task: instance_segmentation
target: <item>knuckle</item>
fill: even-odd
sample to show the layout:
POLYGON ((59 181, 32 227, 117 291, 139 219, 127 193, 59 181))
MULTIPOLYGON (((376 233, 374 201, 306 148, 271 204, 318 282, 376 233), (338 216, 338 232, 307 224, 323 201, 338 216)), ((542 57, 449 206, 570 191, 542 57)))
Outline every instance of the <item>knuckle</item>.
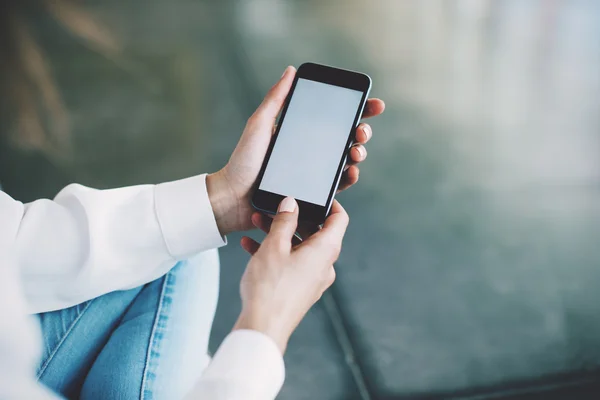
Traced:
POLYGON ((343 222, 345 222, 347 224, 349 221, 349 217, 348 213, 344 210, 342 210, 342 212, 340 214, 343 222))
POLYGON ((295 215, 289 212, 284 212, 286 213, 281 213, 277 215, 275 223, 277 227, 278 230, 283 230, 287 231, 287 230, 292 228, 290 227, 294 221, 295 215))
POLYGON ((340 216, 341 222, 344 227, 346 227, 349 225, 350 219, 348 215, 345 211, 343 211, 340 216))
POLYGON ((274 98, 277 91, 277 87, 278 83, 276 83, 272 85, 267 92, 263 101, 266 103, 267 102, 268 102, 274 98))
POLYGON ((275 88, 272 88, 269 92, 264 100, 262 106, 260 107, 266 110, 272 110, 277 104, 279 100, 279 98, 276 93, 275 88))
POLYGON ((340 253, 338 250, 337 252, 333 252, 330 254, 329 261, 333 263, 337 262, 339 258, 340 253))
POLYGON ((330 253, 337 259, 342 249, 341 244, 338 242, 334 242, 329 246, 330 248, 330 253))
POLYGON ((341 243, 340 241, 335 239, 336 238, 330 238, 326 241, 325 245, 327 249, 329 254, 336 257, 340 254, 342 247, 341 243))
POLYGON ((271 87, 267 93, 264 100, 265 103, 276 103, 280 101, 285 98, 285 93, 284 93, 280 90, 279 89, 279 82, 278 82, 271 87))
POLYGON ((330 263, 334 263, 338 259, 340 252, 340 246, 335 244, 324 244, 321 249, 321 254, 322 260, 326 261, 330 263))
POLYGON ((285 226, 289 225, 295 221, 296 219, 295 213, 291 212, 280 213, 285 226))
POLYGON ((323 294, 324 294, 324 291, 320 291, 316 293, 314 297, 313 304, 317 303, 321 299, 323 294))
POLYGON ((324 258, 326 258, 329 260, 333 259, 334 261, 338 257, 341 251, 341 245, 338 241, 328 237, 329 238, 321 237, 320 240, 314 243, 315 248, 320 255, 324 258))
POLYGON ((251 128, 256 125, 257 115, 257 114, 255 111, 248 119, 246 125, 247 128, 251 128))
POLYGON ((326 288, 330 287, 335 281, 336 277, 336 272, 332 265, 327 271, 325 275, 325 279, 324 279, 326 286, 326 288))
POLYGON ((260 125, 262 120, 261 108, 258 109, 258 110, 254 112, 248 120, 247 123, 247 127, 252 128, 256 127, 260 125))
POLYGON ((287 95, 279 92, 276 92, 272 97, 272 106, 277 107, 282 104, 285 100, 286 96, 287 95))
POLYGON ((332 263, 334 263, 338 261, 340 255, 340 251, 334 250, 336 251, 332 251, 329 255, 329 259, 328 260, 332 263))

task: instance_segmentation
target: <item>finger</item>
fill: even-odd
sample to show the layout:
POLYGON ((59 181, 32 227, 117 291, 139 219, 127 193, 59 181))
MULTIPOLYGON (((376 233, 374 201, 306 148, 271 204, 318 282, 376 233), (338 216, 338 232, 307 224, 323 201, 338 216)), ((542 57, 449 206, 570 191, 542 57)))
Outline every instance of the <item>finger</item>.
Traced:
POLYGON ((273 124, 282 107, 289 92, 296 72, 295 68, 291 66, 288 66, 280 79, 269 91, 261 104, 255 113, 257 119, 266 123, 273 124))
POLYGON ((342 191, 347 189, 358 182, 359 178, 359 168, 355 166, 349 166, 347 170, 343 174, 338 189, 338 193, 342 191))
POLYGON ((260 247, 260 243, 249 237, 245 236, 241 239, 240 243, 243 249, 251 255, 254 255, 258 250, 260 247))
POLYGON ((385 104, 381 99, 373 98, 368 100, 365 106, 363 113, 362 118, 368 118, 373 117, 379 115, 383 113, 385 109, 385 104))
POLYGON ((291 251, 292 240, 298 224, 298 216, 299 212, 297 202, 291 197, 286 197, 279 205, 277 214, 273 219, 269 233, 265 239, 264 243, 269 245, 274 244, 285 251, 291 251))
POLYGON ((272 218, 270 218, 270 217, 257 212, 256 212, 252 214, 251 220, 254 226, 259 229, 268 234, 269 233, 272 222, 272 218))
POLYGON ((304 243, 313 246, 315 245, 326 249, 332 256, 332 258, 337 258, 341 249, 342 241, 348 225, 349 221, 348 215, 340 203, 334 200, 330 214, 325 221, 323 228, 308 239, 304 243))
POLYGON ((357 143, 365 144, 371 139, 372 135, 372 129, 369 125, 365 123, 361 123, 358 127, 355 134, 355 138, 357 143))
MULTIPOLYGON (((257 212, 252 215, 251 219, 254 226, 262 231, 267 234, 269 233, 272 222, 273 219, 269 216, 261 214, 257 212)), ((301 244, 303 239, 309 236, 306 229, 299 223, 296 234, 292 239, 292 245, 295 246, 301 244)))
MULTIPOLYGON (((273 217, 269 215, 266 215, 256 212, 252 215, 251 219, 254 226, 262 231, 267 234, 269 233, 273 219, 273 217)), ((299 244, 304 237, 307 231, 303 226, 303 223, 299 222, 298 227, 296 233, 298 236, 293 238, 293 244, 299 244)))
POLYGON ((358 163, 359 163, 365 160, 367 156, 367 151, 365 147, 361 144, 356 144, 351 147, 351 148, 349 152, 349 164, 352 165, 358 163))

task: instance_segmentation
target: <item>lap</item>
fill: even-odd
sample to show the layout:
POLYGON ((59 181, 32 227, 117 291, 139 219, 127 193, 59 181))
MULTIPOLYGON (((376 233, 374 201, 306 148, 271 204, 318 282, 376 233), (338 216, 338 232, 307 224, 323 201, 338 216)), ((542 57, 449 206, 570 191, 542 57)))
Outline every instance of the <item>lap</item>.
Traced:
POLYGON ((37 374, 41 382, 69 398, 137 398, 156 399, 181 397, 193 384, 209 361, 207 354, 209 334, 217 302, 219 271, 217 250, 206 252, 179 264, 163 277, 140 288, 108 294, 71 308, 40 315, 44 341, 44 355, 37 374))
POLYGON ((125 311, 141 291, 141 287, 127 291, 113 292, 67 309, 40 314, 39 317, 42 330, 43 344, 42 358, 37 373, 39 380, 52 389, 68 398, 78 397, 79 390, 83 384, 85 378, 94 361, 108 340, 112 332, 118 325, 125 311))

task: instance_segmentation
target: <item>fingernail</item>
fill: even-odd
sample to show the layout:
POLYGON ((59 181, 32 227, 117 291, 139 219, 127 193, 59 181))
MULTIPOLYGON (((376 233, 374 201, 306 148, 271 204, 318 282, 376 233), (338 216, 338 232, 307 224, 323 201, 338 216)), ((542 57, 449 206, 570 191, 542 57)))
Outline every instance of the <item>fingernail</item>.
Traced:
POLYGON ((278 213, 285 212, 290 212, 290 213, 295 211, 297 204, 294 198, 292 197, 286 197, 280 204, 278 209, 278 213))
POLYGON ((290 67, 288 67, 290 66, 286 67, 280 79, 284 79, 282 78, 285 77, 290 67))
POLYGON ((369 126, 368 125, 364 125, 363 128, 364 133, 367 135, 367 139, 370 139, 372 135, 372 132, 369 126))

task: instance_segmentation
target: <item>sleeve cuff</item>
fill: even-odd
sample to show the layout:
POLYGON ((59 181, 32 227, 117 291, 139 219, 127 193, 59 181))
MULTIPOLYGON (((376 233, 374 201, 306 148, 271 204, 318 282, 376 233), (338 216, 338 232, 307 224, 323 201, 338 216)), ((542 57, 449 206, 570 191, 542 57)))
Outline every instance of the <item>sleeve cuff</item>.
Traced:
POLYGON ((285 376, 285 370, 283 358, 281 352, 273 340, 267 336, 259 332, 251 330, 236 330, 229 334, 222 343, 209 366, 202 376, 201 381, 210 384, 218 383, 238 388, 245 393, 244 398, 253 399, 275 399, 283 384, 285 376))
POLYGON ((220 247, 227 244, 226 238, 220 235, 206 188, 206 174, 157 185, 155 189, 155 207, 158 221, 160 225, 167 248, 172 257, 176 259, 183 259, 203 251, 220 247))

